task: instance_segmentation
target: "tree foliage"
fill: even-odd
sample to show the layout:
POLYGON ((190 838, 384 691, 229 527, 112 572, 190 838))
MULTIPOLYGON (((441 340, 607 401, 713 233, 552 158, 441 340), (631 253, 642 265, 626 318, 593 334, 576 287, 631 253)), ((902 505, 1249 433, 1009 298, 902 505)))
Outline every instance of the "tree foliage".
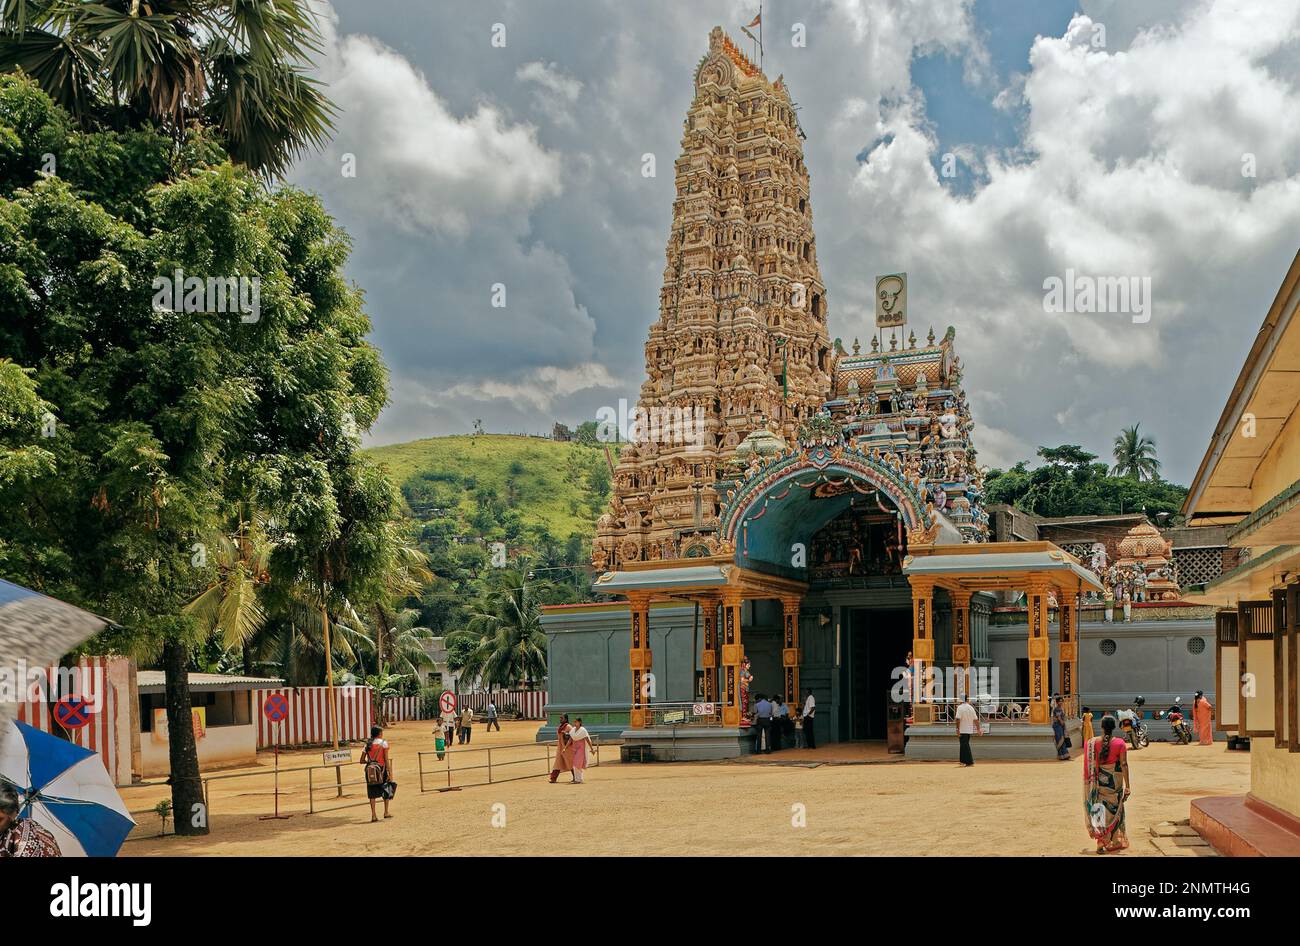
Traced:
POLYGON ((1056 447, 1040 447, 1037 454, 1045 462, 1031 470, 1025 460, 1006 470, 991 470, 984 481, 987 502, 1010 504, 1043 517, 1086 515, 1108 515, 1146 511, 1150 515, 1161 513, 1178 514, 1186 494, 1186 488, 1166 482, 1158 477, 1147 479, 1112 475, 1105 463, 1095 462, 1099 458, 1077 445, 1066 444, 1056 447))

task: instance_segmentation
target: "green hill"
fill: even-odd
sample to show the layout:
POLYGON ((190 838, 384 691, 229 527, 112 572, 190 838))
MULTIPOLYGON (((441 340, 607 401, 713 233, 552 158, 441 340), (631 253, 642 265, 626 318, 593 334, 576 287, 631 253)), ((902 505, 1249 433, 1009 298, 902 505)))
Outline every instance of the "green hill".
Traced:
POLYGON ((385 466, 402 491, 413 519, 419 522, 443 522, 456 527, 455 535, 496 540, 519 540, 525 533, 544 530, 561 542, 575 532, 588 539, 609 497, 609 476, 603 449, 536 437, 486 434, 438 437, 369 449, 368 453, 385 466))

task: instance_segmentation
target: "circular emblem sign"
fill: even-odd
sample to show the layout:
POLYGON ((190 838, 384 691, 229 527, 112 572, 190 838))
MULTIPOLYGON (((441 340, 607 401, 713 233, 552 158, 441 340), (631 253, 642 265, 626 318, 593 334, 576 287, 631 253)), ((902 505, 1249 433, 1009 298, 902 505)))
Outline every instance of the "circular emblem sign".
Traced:
POLYGON ((80 696, 68 696, 59 700, 54 706, 54 715, 59 724, 68 730, 75 730, 83 728, 91 722, 90 717, 93 710, 89 701, 80 696))
POLYGON ((441 712, 446 713, 451 713, 455 712, 457 702, 455 694, 451 691, 443 691, 439 698, 439 704, 441 712))
POLYGON ((263 713, 270 722, 279 722, 285 720, 289 714, 289 704, 287 698, 281 694, 271 694, 264 700, 263 713))

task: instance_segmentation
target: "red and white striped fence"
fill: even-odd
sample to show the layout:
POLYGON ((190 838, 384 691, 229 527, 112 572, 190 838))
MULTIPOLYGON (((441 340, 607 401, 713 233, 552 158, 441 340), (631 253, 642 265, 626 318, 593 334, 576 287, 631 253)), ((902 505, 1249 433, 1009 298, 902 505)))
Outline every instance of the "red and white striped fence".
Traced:
POLYGON ((509 708, 517 710, 523 719, 534 720, 541 720, 545 718, 545 708, 548 701, 547 691, 527 690, 500 690, 502 691, 462 693, 458 695, 458 709, 468 706, 476 715, 484 712, 489 701, 494 703, 499 713, 509 708))
POLYGON ((418 720, 428 718, 422 711, 420 696, 386 697, 382 702, 382 715, 387 722, 398 722, 412 720, 418 720))
MULTIPOLYGON (((254 699, 258 728, 258 750, 275 745, 288 746, 322 745, 330 742, 328 686, 316 686, 254 690, 254 699), (283 722, 271 723, 262 712, 266 698, 273 694, 283 695, 289 700, 289 715, 283 722)), ((340 741, 358 741, 368 738, 373 719, 371 689, 364 686, 335 687, 335 696, 338 714, 338 737, 340 741)))
POLYGON ((99 755, 115 784, 127 784, 131 781, 129 740, 123 745, 123 725, 129 725, 129 708, 123 708, 124 718, 119 711, 117 678, 124 680, 129 672, 129 661, 119 658, 81 657, 76 668, 31 668, 26 682, 31 684, 17 706, 17 718, 39 730, 66 737, 72 742, 99 755), (92 705, 88 724, 81 728, 65 729, 54 716, 54 704, 68 695, 84 698, 92 705))

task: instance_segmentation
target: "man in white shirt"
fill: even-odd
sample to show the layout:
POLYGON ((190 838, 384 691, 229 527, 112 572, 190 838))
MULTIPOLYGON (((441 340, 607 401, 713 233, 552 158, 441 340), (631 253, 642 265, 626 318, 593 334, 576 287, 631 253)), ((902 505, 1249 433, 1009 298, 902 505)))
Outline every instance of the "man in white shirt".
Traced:
POLYGON ((811 687, 806 692, 806 698, 802 712, 802 726, 806 748, 816 749, 814 718, 816 709, 816 702, 811 687))
POLYGON ((982 734, 977 710, 970 702, 968 697, 964 697, 956 709, 955 718, 957 732, 959 736, 959 758, 961 765, 966 767, 973 766, 974 762, 969 740, 973 734, 982 734))

